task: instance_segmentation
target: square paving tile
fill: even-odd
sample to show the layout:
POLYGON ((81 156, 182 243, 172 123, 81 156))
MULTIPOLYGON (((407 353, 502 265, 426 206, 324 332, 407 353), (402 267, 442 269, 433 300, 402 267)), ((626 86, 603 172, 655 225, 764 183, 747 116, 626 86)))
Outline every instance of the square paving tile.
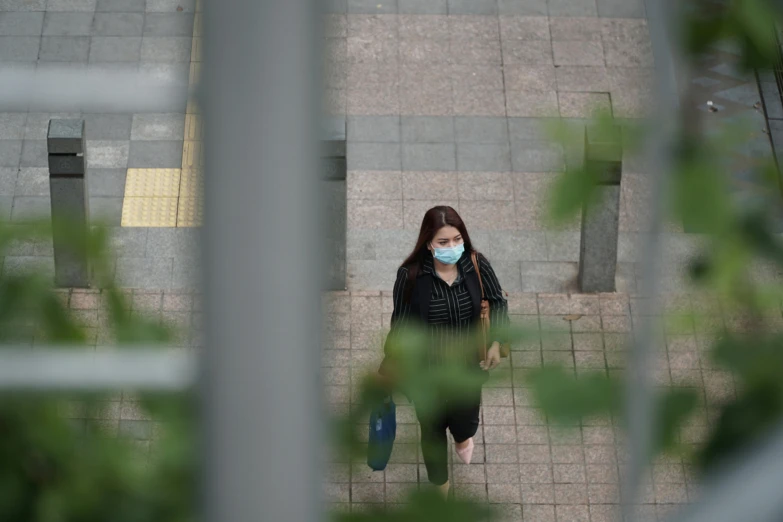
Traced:
POLYGON ((456 170, 456 155, 455 144, 426 144, 402 143, 402 167, 404 170, 427 171, 431 170, 436 171, 452 171, 456 170))
POLYGON ((604 65, 604 49, 602 43, 597 41, 589 41, 585 42, 577 41, 555 41, 552 43, 554 56, 554 64, 560 66, 566 65, 585 66, 600 66, 604 65))
POLYGON ((90 38, 82 36, 80 37, 72 37, 42 37, 38 59, 43 61, 52 62, 87 62, 90 49, 90 38))
POLYGON ((93 36, 134 36, 138 37, 142 36, 144 23, 144 15, 141 13, 95 13, 93 29, 93 36))
POLYGON ((585 17, 594 16, 598 16, 598 12, 595 0, 547 0, 549 14, 551 17, 572 16, 585 17))
POLYGON ((479 144, 467 143, 459 143, 457 146, 457 170, 462 171, 493 171, 495 172, 511 170, 511 162, 510 149, 508 143, 479 144))
POLYGON ((401 137, 403 142, 424 143, 449 143, 455 141, 455 129, 453 116, 401 116, 401 137))
POLYGON ((93 13, 53 12, 47 12, 44 19, 43 32, 43 36, 90 36, 92 31, 93 13))

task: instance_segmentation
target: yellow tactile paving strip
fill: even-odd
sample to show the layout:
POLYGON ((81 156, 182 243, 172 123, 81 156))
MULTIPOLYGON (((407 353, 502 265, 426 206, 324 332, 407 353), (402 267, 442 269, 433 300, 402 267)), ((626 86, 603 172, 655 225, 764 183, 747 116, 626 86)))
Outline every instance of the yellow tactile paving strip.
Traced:
MULTIPOLYGON (((182 162, 180 169, 163 168, 135 169, 128 169, 123 204, 121 225, 125 227, 192 227, 201 226, 203 218, 203 125, 196 99, 190 98, 187 105, 184 128, 182 162)), ((199 83, 201 70, 201 28, 202 20, 200 0, 197 0, 192 43, 189 82, 191 88, 199 83)))

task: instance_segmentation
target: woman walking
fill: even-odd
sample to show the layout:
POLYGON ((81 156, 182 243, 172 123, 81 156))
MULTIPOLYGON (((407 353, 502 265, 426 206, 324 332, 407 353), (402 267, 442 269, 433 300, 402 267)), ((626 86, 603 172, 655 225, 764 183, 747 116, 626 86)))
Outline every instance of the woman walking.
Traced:
MULTIPOLYGON (((426 211, 414 250, 399 268, 393 293, 394 308, 391 320, 390 339, 407 327, 423 326, 427 335, 426 348, 416 356, 416 363, 429 373, 453 363, 483 378, 469 380, 456 395, 453 387, 432 386, 428 389, 428 402, 435 404, 435 408, 423 408, 413 399, 421 429, 422 452, 429 480, 447 496, 449 490, 447 442, 447 430, 452 434, 457 455, 462 462, 470 464, 474 446, 473 437, 478 429, 481 398, 481 385, 488 377, 488 370, 495 368, 500 361, 500 343, 505 341, 499 331, 508 324, 507 303, 495 274, 487 259, 479 253, 473 258, 474 249, 463 221, 453 207, 439 206, 426 211), (481 309, 482 286, 485 299, 489 302, 492 331, 487 341, 491 343, 485 358, 478 344, 477 331, 481 309)), ((393 374, 394 360, 388 340, 385 349, 386 355, 380 369, 382 375, 393 374)))

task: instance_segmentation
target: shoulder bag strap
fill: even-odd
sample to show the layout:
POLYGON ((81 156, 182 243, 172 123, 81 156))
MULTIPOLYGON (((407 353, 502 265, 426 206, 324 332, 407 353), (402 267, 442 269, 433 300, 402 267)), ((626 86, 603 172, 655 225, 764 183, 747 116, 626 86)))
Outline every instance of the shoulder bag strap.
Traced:
POLYGON ((477 252, 473 251, 471 254, 471 259, 475 270, 477 274, 481 292, 481 300, 485 299, 485 295, 484 291, 483 284, 480 272, 479 265, 477 258, 477 252))

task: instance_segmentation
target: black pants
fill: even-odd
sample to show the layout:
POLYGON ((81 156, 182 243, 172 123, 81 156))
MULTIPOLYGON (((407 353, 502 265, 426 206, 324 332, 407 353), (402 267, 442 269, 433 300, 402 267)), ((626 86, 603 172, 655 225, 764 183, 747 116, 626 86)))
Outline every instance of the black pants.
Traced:
POLYGON ((436 412, 428 415, 423 414, 418 408, 416 412, 421 428, 421 440, 422 452, 429 480, 434 485, 444 485, 448 480, 448 457, 447 428, 451 433, 456 443, 462 442, 474 436, 478 429, 481 398, 481 388, 467 397, 458 401, 448 400, 439 401, 441 405, 436 412))

